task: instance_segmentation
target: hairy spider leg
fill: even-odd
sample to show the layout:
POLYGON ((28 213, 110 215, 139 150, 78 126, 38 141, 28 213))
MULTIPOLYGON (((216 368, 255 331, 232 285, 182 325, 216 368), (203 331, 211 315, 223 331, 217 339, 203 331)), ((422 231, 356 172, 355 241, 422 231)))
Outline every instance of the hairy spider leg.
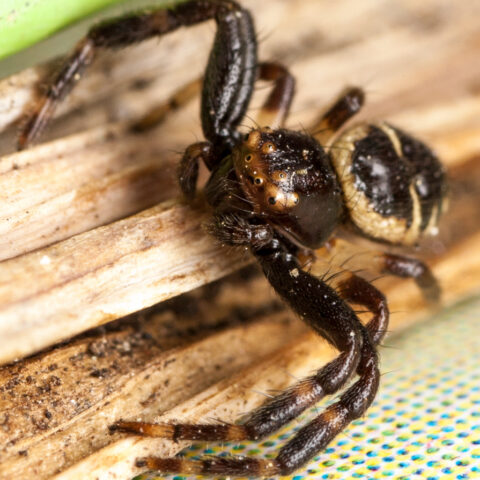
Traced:
MULTIPOLYGON (((337 358, 323 367, 314 375, 302 380, 251 413, 242 425, 147 424, 139 422, 119 422, 112 428, 126 431, 179 440, 236 441, 252 439, 257 440, 273 432, 327 395, 337 392, 356 371, 361 377, 341 396, 339 401, 326 408, 318 417, 298 432, 296 436, 283 447, 275 459, 267 460, 240 458, 209 458, 196 461, 177 458, 145 458, 138 464, 166 472, 230 475, 284 475, 293 472, 326 446, 349 422, 363 414, 373 400, 379 383, 378 359, 369 331, 384 332, 388 318, 388 310, 382 294, 365 281, 361 301, 353 295, 348 294, 348 286, 353 287, 351 278, 342 280, 342 295, 359 303, 364 303, 374 313, 374 317, 365 329, 354 312, 332 287, 301 269, 299 261, 274 239, 257 249, 252 248, 268 279, 279 295, 318 333, 325 338, 341 352, 337 358)), ((380 339, 384 334, 377 333, 374 337, 380 339)))
POLYGON ((88 37, 80 41, 76 46, 68 61, 64 64, 51 85, 47 89, 38 99, 31 112, 28 113, 25 124, 22 129, 17 141, 17 149, 22 150, 28 148, 39 136, 50 120, 57 106, 74 86, 75 82, 79 80, 85 69, 92 63, 95 53, 93 43, 88 37))
POLYGON ((199 163, 202 160, 209 170, 218 162, 218 155, 215 151, 212 143, 203 141, 205 142, 198 142, 187 147, 177 167, 177 174, 178 182, 184 196, 190 201, 194 198, 196 191, 196 186, 198 177, 199 163))
MULTIPOLYGON (((372 250, 367 256, 372 260, 369 265, 380 272, 402 278, 412 278, 421 292, 425 300, 432 305, 437 304, 441 301, 442 291, 438 281, 427 264, 420 260, 415 258, 378 251, 372 250)), ((366 260, 366 258, 361 259, 366 260)))
POLYGON ((357 248, 353 249, 349 239, 348 241, 342 241, 339 247, 335 244, 332 244, 328 257, 331 258, 335 257, 337 263, 346 264, 358 257, 357 262, 359 266, 368 265, 369 271, 374 271, 402 278, 412 278, 421 292, 425 300, 432 304, 436 304, 440 302, 442 293, 441 288, 435 276, 427 264, 418 259, 402 255, 393 254, 373 249, 359 253, 357 248))
MULTIPOLYGON (((257 79, 273 80, 273 88, 261 108, 258 121, 260 125, 267 125, 274 128, 282 126, 289 112, 295 89, 295 80, 286 67, 280 64, 271 62, 263 62, 258 65, 258 72, 257 79)), ((193 199, 195 194, 198 175, 199 162, 203 161, 207 167, 211 171, 221 162, 224 156, 224 152, 214 147, 214 143, 210 141, 204 141, 190 145, 186 150, 179 164, 178 171, 178 180, 183 193, 189 199, 193 199)), ((180 91, 181 97, 184 93, 180 91)))
POLYGON ((371 342, 376 346, 381 342, 387 332, 389 319, 389 311, 387 301, 384 295, 375 287, 365 279, 350 271, 346 271, 335 279, 334 283, 330 284, 335 290, 345 301, 361 305, 365 307, 372 313, 372 317, 365 326, 370 336, 371 342))
POLYGON ((331 107, 318 118, 308 130, 317 141, 323 146, 328 145, 337 131, 350 119, 361 110, 364 103, 365 97, 364 91, 358 87, 347 87, 337 98, 331 107))
POLYGON ((382 271, 401 278, 413 278, 415 282, 420 289, 425 299, 432 304, 436 304, 440 302, 441 298, 441 288, 437 280, 428 265, 420 260, 413 258, 404 256, 385 253, 379 253, 377 256, 382 271))
POLYGON ((256 54, 257 48, 253 21, 249 13, 233 0, 190 0, 169 8, 133 14, 105 22, 91 29, 85 38, 79 42, 45 93, 39 100, 28 120, 18 140, 18 148, 23 149, 29 146, 39 135, 50 119, 56 106, 69 93, 84 71, 92 62, 99 48, 121 48, 157 36, 171 32, 183 26, 189 26, 214 18, 217 24, 217 31, 205 74, 202 98, 202 124, 205 137, 216 145, 232 146, 239 137, 236 127, 245 114, 251 95, 256 72, 257 60, 256 54))

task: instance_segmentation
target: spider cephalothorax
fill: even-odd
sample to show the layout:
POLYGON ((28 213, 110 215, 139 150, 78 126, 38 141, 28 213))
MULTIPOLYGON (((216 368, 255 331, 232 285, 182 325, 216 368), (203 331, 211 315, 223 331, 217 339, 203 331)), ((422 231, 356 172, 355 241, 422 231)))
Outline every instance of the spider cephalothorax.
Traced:
MULTIPOLYGON (((205 188, 205 195, 214 212, 207 229, 224 244, 249 247, 274 289, 300 317, 339 351, 338 357, 253 412, 241 424, 154 424, 120 421, 111 429, 178 440, 235 441, 260 438, 276 430, 327 395, 335 394, 356 374, 357 379, 341 396, 287 442, 275 458, 266 460, 243 457, 214 457, 195 460, 176 458, 149 458, 140 460, 138 464, 163 471, 215 475, 266 476, 290 474, 327 445, 346 425, 363 414, 375 397, 380 377, 376 347, 385 335, 389 314, 384 295, 359 275, 344 269, 326 279, 315 277, 302 267, 302 255, 314 256, 314 250, 328 241, 337 226, 342 225, 372 239, 391 244, 412 245, 425 233, 435 233, 445 194, 445 176, 442 166, 428 147, 400 130, 385 123, 357 125, 338 135, 341 128, 363 106, 364 94, 360 88, 348 88, 307 132, 296 132, 282 128, 294 93, 294 80, 286 68, 277 63, 258 63, 254 26, 249 12, 232 0, 190 0, 168 9, 123 17, 93 28, 79 44, 30 118, 19 142, 22 148, 34 139, 48 119, 53 107, 70 89, 80 73, 93 59, 97 49, 122 46, 212 18, 217 22, 217 34, 203 80, 201 116, 205 141, 187 147, 179 166, 179 185, 187 198, 195 196, 199 160, 203 161, 211 173, 205 188), (244 136, 238 129, 248 107, 256 78, 273 81, 273 88, 260 113, 259 126, 244 136), (350 303, 362 305, 372 314, 365 326, 358 318, 350 303)), ((374 267, 394 275, 414 278, 428 299, 437 301, 441 292, 429 268, 417 259, 377 252, 374 267)), ((142 129, 163 116, 164 106, 136 125, 142 129)), ((174 108, 184 97, 181 90, 166 108, 174 108)))
POLYGON ((284 129, 273 130, 268 128, 252 130, 241 144, 234 148, 232 155, 236 174, 241 183, 243 193, 251 203, 254 212, 267 218, 272 225, 290 235, 300 244, 310 248, 320 247, 331 234, 333 229, 340 219, 342 213, 341 190, 327 154, 313 137, 297 132, 284 129))

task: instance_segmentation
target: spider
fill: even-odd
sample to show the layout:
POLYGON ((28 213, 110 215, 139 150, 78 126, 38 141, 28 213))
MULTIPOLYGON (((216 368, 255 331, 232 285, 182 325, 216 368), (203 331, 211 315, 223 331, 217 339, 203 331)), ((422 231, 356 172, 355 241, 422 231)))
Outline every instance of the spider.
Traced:
MULTIPOLYGON (((338 399, 292 437, 273 459, 238 457, 210 457, 196 460, 151 457, 137 460, 137 465, 171 473, 244 476, 290 475, 320 451, 353 420, 364 414, 376 395, 380 378, 377 348, 387 329, 389 314, 386 298, 376 287, 354 272, 342 271, 326 279, 312 275, 301 259, 314 256, 314 251, 327 243, 337 227, 342 227, 380 243, 396 245, 414 245, 422 235, 435 233, 444 202, 446 183, 444 169, 430 149, 418 140, 385 122, 365 123, 340 131, 344 124, 360 110, 364 102, 364 93, 360 88, 348 87, 307 132, 292 131, 283 127, 294 93, 295 81, 287 68, 276 62, 258 62, 255 30, 251 14, 234 0, 190 0, 171 7, 122 17, 94 27, 77 46, 30 117, 19 140, 19 148, 25 148, 39 135, 56 105, 71 89, 81 73, 92 61, 98 49, 121 47, 210 19, 215 19, 217 30, 203 80, 201 119, 205 140, 187 147, 179 166, 178 176, 181 189, 189 200, 195 196, 199 164, 202 160, 211 173, 205 187, 205 197, 214 211, 207 229, 224 244, 249 248, 273 288, 298 316, 340 352, 335 359, 252 412, 240 424, 155 424, 121 421, 112 426, 114 430, 175 440, 228 441, 258 440, 277 430, 325 397, 344 388, 352 377, 358 376, 338 399), (274 84, 261 110, 259 125, 244 136, 238 129, 245 114, 257 79, 271 80, 274 84), (370 320, 363 325, 352 307, 351 303, 363 305, 371 314, 370 320)), ((377 252, 376 257, 381 271, 398 276, 414 278, 428 300, 439 301, 440 289, 429 268, 419 260, 398 255, 377 252)))

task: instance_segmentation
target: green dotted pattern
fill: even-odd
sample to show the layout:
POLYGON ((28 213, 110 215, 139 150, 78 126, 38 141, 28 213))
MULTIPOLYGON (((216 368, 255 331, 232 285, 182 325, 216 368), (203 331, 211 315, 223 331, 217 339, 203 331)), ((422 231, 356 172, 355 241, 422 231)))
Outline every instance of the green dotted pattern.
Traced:
MULTIPOLYGON (((434 317, 403 334, 390 339, 381 351, 383 377, 381 389, 374 404, 363 419, 356 421, 308 465, 289 478, 294 480, 311 479, 337 480, 341 479, 450 480, 480 479, 480 315, 480 297, 465 302, 434 317)), ((196 444, 182 453, 193 458, 204 455, 247 455, 257 457, 274 457, 276 452, 304 422, 318 414, 319 406, 261 443, 247 442, 237 445, 231 444, 215 445, 196 444)), ((193 476, 162 476, 149 473, 137 476, 135 480, 195 480, 207 477, 193 476)))

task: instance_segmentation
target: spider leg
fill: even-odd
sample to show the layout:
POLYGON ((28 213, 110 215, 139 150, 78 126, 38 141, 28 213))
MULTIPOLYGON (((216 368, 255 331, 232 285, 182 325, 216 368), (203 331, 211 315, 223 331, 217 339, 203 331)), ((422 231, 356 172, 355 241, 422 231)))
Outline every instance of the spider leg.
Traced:
POLYGON ((335 245, 329 255, 330 258, 336 257, 337 261, 347 265, 351 260, 360 267, 366 265, 370 271, 373 269, 377 271, 402 278, 413 278, 423 295, 426 301, 435 304, 441 301, 441 288, 433 273, 427 264, 418 259, 400 255, 392 254, 376 250, 370 250, 358 253, 358 251, 353 249, 349 241, 341 241, 335 245))
POLYGON ((259 440, 277 430, 326 396, 334 393, 344 386, 357 367, 360 357, 360 346, 359 337, 353 337, 344 351, 336 358, 317 371, 314 375, 305 378, 250 413, 246 421, 241 424, 153 424, 137 422, 120 421, 111 427, 111 431, 122 431, 156 437, 166 438, 176 441, 185 440, 208 441, 230 441, 259 440))
POLYGON ((178 166, 177 175, 180 187, 184 195, 187 199, 192 200, 195 194, 199 167, 199 161, 202 160, 211 171, 211 165, 217 161, 217 155, 213 148, 213 145, 209 142, 198 142, 187 147, 178 166))
POLYGON ((257 122, 261 127, 268 126, 273 129, 282 127, 289 112, 291 104, 295 91, 295 80, 286 67, 281 64, 272 62, 264 62, 259 64, 258 69, 258 78, 265 80, 270 80, 274 82, 274 86, 264 103, 260 111, 257 122))
POLYGON ((347 87, 339 96, 330 108, 317 119, 312 126, 308 129, 321 145, 327 145, 337 131, 363 107, 365 95, 362 89, 358 87, 347 87))
MULTIPOLYGON (((312 457, 328 445, 331 440, 353 420, 360 417, 371 404, 378 388, 380 375, 377 355, 366 330, 362 330, 363 344, 361 348, 361 358, 357 370, 361 378, 342 394, 339 401, 326 408, 318 417, 301 429, 296 434, 279 452, 276 458, 267 460, 242 457, 213 457, 196 460, 189 460, 181 458, 162 458, 150 457, 138 460, 137 465, 164 472, 175 473, 189 473, 213 475, 255 476, 288 475, 302 466, 312 457)), ((245 439, 244 425, 144 425, 126 422, 119 424, 120 429, 169 438, 181 439, 175 436, 176 431, 180 435, 189 433, 188 438, 205 439, 203 428, 208 428, 212 434, 207 440, 241 441, 245 439)), ((277 412, 280 418, 285 411, 289 414, 288 419, 296 417, 296 409, 302 411, 315 402, 311 389, 313 381, 309 378, 293 387, 253 414, 253 418, 268 414, 269 428, 277 412), (310 389, 310 402, 302 401, 302 396, 310 389), (272 410, 277 406, 281 406, 282 410, 272 410), (292 402, 291 409, 288 408, 288 402, 292 402), (291 392, 291 399, 285 396, 291 392)), ((328 375, 327 370, 334 363, 332 362, 319 371, 328 375)))
POLYGON ((378 367, 378 358, 375 348, 371 342, 367 331, 361 326, 363 341, 361 359, 357 371, 359 379, 341 395, 339 401, 329 406, 316 418, 297 432, 293 439, 288 442, 280 451, 274 462, 279 469, 281 476, 290 474, 303 465, 313 456, 327 446, 329 442, 351 422, 363 415, 373 401, 379 386, 380 374, 378 367))
MULTIPOLYGON (((241 457, 214 457, 195 460, 189 460, 181 458, 162 458, 148 457, 137 462, 137 466, 146 466, 151 469, 172 473, 189 473, 213 475, 254 476, 289 475, 300 467, 321 450, 342 430, 353 420, 360 417, 371 404, 378 388, 380 375, 378 368, 378 358, 374 347, 371 343, 367 331, 358 323, 355 331, 361 330, 360 335, 363 340, 360 362, 357 369, 360 376, 359 380, 343 393, 338 401, 328 407, 316 418, 300 430, 296 434, 279 452, 276 458, 267 460, 241 457)), ((255 412, 253 418, 257 415, 270 414, 263 420, 270 420, 270 425, 276 418, 276 412, 279 416, 286 411, 290 414, 287 421, 297 415, 296 409, 302 411, 316 401, 311 390, 308 405, 302 402, 302 397, 312 386, 309 377, 255 412), (288 392, 292 392, 292 398, 283 398, 288 392), (281 409, 268 411, 270 405, 281 409), (293 402, 289 410, 287 402, 293 402), (277 398, 279 403, 275 405, 277 398), (285 401, 281 405, 280 400, 285 401)), ((244 425, 197 425, 165 425, 160 427, 164 431, 168 428, 172 439, 175 432, 187 427, 192 435, 204 427, 210 427, 212 431, 216 428, 224 435, 222 440, 243 441, 244 425)), ((336 361, 333 361, 318 372, 328 374, 326 369, 336 361)), ((142 433, 150 433, 146 428, 142 433)), ((124 424, 127 430, 130 425, 124 424)), ((159 431, 161 437, 166 436, 159 431)), ((208 440, 220 440, 218 438, 208 440)))
POLYGON ((51 118, 58 103, 62 101, 88 66, 92 63, 95 55, 95 48, 93 42, 87 37, 78 43, 67 62, 63 65, 53 82, 39 99, 33 109, 33 113, 29 113, 25 126, 22 129, 17 142, 17 146, 18 150, 22 150, 30 146, 41 133, 51 118))
MULTIPOLYGON (((285 119, 288 114, 294 94, 295 84, 295 79, 288 70, 288 69, 281 64, 273 62, 263 62, 258 65, 258 79, 274 81, 274 86, 263 105, 257 120, 258 125, 269 126, 273 129, 283 126, 285 119)), ((176 110, 194 98, 201 90, 203 78, 198 78, 188 83, 177 91, 165 102, 151 109, 139 120, 132 125, 132 130, 142 132, 153 128, 162 123, 167 113, 176 110)))
POLYGON ((202 102, 202 124, 205 135, 212 143, 231 144, 236 134, 235 129, 246 110, 251 94, 256 73, 256 43, 252 18, 249 13, 233 0, 190 0, 168 8, 130 15, 105 22, 91 29, 83 40, 79 42, 45 93, 39 100, 28 120, 18 140, 18 149, 24 149, 37 138, 50 119, 58 103, 69 93, 84 71, 93 61, 98 50, 104 48, 121 48, 157 36, 171 32, 183 26, 189 26, 214 18, 217 24, 217 32, 205 75, 202 102))
POLYGON ((429 267, 422 261, 414 258, 398 255, 384 253, 380 253, 378 257, 382 271, 402 278, 413 278, 417 285, 420 289, 425 299, 429 302, 435 304, 440 302, 441 298, 441 288, 436 278, 429 267))
POLYGON ((344 275, 340 276, 336 281, 335 289, 344 300, 365 306, 372 314, 372 318, 367 322, 366 328, 370 336, 371 341, 374 345, 378 345, 384 337, 388 329, 389 311, 386 298, 380 291, 369 282, 363 278, 351 272, 346 271, 344 275))
POLYGON ((196 460, 189 460, 178 458, 148 458, 140 460, 139 465, 166 472, 248 476, 286 475, 297 469, 328 444, 349 422, 363 414, 373 400, 378 387, 379 377, 377 354, 366 329, 360 322, 351 307, 339 297, 335 290, 319 279, 302 270, 295 256, 288 252, 281 242, 275 239, 258 248, 252 248, 272 286, 295 311, 318 333, 325 338, 340 351, 340 355, 313 375, 299 382, 250 414, 242 425, 147 424, 136 422, 118 422, 113 429, 179 440, 238 441, 248 439, 258 439, 276 430, 327 395, 337 392, 356 371, 360 376, 359 380, 342 395, 339 401, 330 406, 313 421, 298 432, 293 439, 282 448, 275 459, 267 460, 244 458, 223 458, 215 457, 196 460))

